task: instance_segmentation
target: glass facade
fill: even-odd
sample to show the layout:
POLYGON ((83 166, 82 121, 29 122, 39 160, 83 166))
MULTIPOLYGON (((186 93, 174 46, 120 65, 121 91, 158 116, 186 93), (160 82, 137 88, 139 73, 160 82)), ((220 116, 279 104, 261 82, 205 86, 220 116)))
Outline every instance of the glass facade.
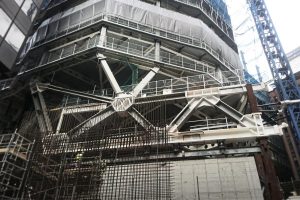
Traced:
POLYGON ((0 71, 6 71, 5 68, 9 69, 12 67, 20 49, 26 36, 37 13, 39 4, 40 4, 40 0, 10 0, 8 1, 3 1, 0 7, 0 22, 1 26, 0 31, 0 71))
POLYGON ((6 33, 12 21, 9 17, 3 10, 4 9, 0 8, 0 23, 1 25, 0 34, 1 38, 2 36, 3 38, 6 33))
POLYGON ((5 39, 16 51, 18 51, 22 45, 23 42, 25 38, 25 36, 18 27, 14 24, 13 23, 5 39))
MULTIPOLYGON (((13 18, 8 16, 6 12, 1 8, 0 9, 0 25, 1 23, 0 36, 5 40, 17 51, 19 50, 25 38, 25 34, 21 31, 17 24, 12 20, 13 18)), ((23 11, 24 14, 28 16, 32 22, 34 18, 37 13, 37 5, 31 0, 15 0, 15 2, 21 9, 22 10, 19 9, 16 15, 18 15, 20 11, 23 11)))

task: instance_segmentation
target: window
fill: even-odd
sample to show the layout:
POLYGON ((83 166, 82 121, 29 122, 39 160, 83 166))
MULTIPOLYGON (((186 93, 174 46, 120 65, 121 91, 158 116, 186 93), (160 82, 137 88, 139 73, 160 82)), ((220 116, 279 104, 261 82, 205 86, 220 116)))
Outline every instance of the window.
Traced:
POLYGON ((32 22, 37 12, 37 8, 35 4, 34 4, 32 0, 25 0, 24 5, 23 3, 22 9, 25 14, 31 18, 31 20, 32 22))
POLYGON ((31 0, 15 0, 15 1, 20 7, 22 5, 22 10, 29 18, 30 16, 30 18, 32 22, 37 12, 37 8, 34 2, 31 0), (26 2, 23 3, 23 2, 24 1, 26 2), (22 4, 24 5, 21 4, 24 3, 22 4))
POLYGON ((20 6, 21 6, 24 0, 15 0, 16 3, 20 6))
POLYGON ((25 36, 15 24, 13 24, 8 33, 6 38, 4 39, 17 51, 19 50, 25 38, 25 36))
POLYGON ((6 13, 0 8, 0 22, 1 26, 0 31, 0 36, 2 36, 3 37, 7 31, 12 21, 6 13))

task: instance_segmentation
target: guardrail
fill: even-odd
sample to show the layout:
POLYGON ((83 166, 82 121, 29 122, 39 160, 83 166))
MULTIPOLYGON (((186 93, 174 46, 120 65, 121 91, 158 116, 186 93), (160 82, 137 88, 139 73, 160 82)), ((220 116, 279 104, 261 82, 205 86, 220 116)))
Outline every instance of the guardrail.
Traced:
POLYGON ((224 118, 209 119, 207 118, 203 120, 198 120, 190 121, 186 122, 189 124, 191 130, 211 130, 223 128, 221 129, 227 129, 232 128, 237 126, 237 124, 232 122, 226 117, 224 118))
POLYGON ((73 43, 55 49, 45 53, 39 65, 32 67, 34 68, 44 66, 68 57, 74 55, 78 54, 86 50, 96 47, 104 48, 112 50, 139 57, 161 62, 164 64, 170 65, 173 67, 178 67, 187 69, 196 72, 214 74, 215 68, 211 66, 204 62, 199 61, 171 53, 164 50, 160 52, 159 60, 156 59, 154 52, 148 51, 150 44, 144 43, 139 42, 139 44, 134 40, 124 41, 120 39, 112 37, 107 37, 102 41, 99 40, 100 36, 100 32, 90 37, 84 37, 83 39, 74 41, 73 43), (98 45, 103 42, 103 46, 98 45))
MULTIPOLYGON (((227 86, 231 86, 245 84, 244 80, 240 79, 237 79, 233 77, 226 77, 223 82, 219 82, 215 80, 208 74, 203 74, 199 75, 192 76, 179 78, 154 81, 149 82, 146 86, 140 93, 137 97, 149 97, 154 96, 171 94, 189 91, 200 89, 214 88, 227 86)), ((78 97, 66 96, 63 101, 61 105, 63 107, 92 103, 92 101, 90 100, 78 97)), ((86 91, 89 93, 104 96, 114 97, 116 95, 112 89, 105 89, 99 90, 95 89, 91 91, 86 91)), ((121 89, 126 93, 130 93, 136 84, 131 85, 121 86, 121 89)), ((222 72, 222 75, 226 74, 226 72, 222 72)), ((220 73, 215 73, 215 77, 220 73)))

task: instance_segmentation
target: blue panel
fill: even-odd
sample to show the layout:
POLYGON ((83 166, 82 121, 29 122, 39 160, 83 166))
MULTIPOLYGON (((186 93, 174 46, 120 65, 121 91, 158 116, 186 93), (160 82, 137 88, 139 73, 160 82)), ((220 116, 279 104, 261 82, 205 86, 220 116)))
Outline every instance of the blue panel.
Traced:
POLYGON ((226 4, 223 0, 208 0, 212 6, 218 13, 220 15, 221 15, 224 20, 227 24, 231 26, 231 19, 228 13, 227 5, 226 4))
MULTIPOLYGON (((267 92, 262 91, 259 91, 255 92, 255 95, 259 101, 260 100, 262 103, 263 104, 269 104, 271 101, 267 93, 267 92)), ((246 83, 251 84, 259 84, 259 81, 254 78, 250 73, 245 70, 244 71, 244 78, 246 82, 246 83)))

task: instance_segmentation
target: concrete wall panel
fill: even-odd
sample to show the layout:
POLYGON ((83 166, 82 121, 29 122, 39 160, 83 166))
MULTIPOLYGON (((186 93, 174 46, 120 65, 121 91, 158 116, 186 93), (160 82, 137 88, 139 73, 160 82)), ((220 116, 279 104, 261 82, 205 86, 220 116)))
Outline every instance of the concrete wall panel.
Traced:
POLYGON ((240 157, 236 158, 209 159, 203 160, 182 161, 174 162, 174 176, 175 182, 174 199, 193 199, 197 200, 202 199, 217 200, 223 199, 232 200, 236 199, 237 200, 262 200, 263 198, 259 179, 254 158, 252 157, 240 157))

